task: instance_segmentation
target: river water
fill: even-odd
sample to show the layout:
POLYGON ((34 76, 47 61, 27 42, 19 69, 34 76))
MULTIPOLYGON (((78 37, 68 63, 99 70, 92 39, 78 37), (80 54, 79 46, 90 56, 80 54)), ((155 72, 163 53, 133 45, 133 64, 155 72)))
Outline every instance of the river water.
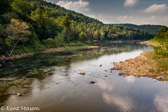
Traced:
POLYGON ((31 57, 15 60, 10 62, 6 62, 0 70, 0 107, 3 106, 0 111, 8 112, 7 107, 13 107, 13 111, 14 110, 18 111, 23 111, 23 107, 38 108, 37 112, 106 112, 168 112, 168 87, 167 82, 161 82, 154 79, 149 78, 145 77, 137 78, 133 76, 120 76, 117 74, 123 71, 119 70, 110 72, 110 68, 114 66, 113 63, 114 62, 124 61, 128 59, 137 57, 142 53, 146 51, 152 50, 153 48, 147 46, 134 43, 114 43, 105 47, 97 49, 82 50, 58 53, 46 54, 38 54, 31 57), (20 97, 16 95, 18 92, 24 95, 20 97), (80 75, 80 72, 85 72, 85 75, 80 75), (90 81, 95 81, 95 84, 90 84, 90 81), (21 107, 17 110, 14 107, 21 107), (103 67, 98 67, 101 63, 103 67))

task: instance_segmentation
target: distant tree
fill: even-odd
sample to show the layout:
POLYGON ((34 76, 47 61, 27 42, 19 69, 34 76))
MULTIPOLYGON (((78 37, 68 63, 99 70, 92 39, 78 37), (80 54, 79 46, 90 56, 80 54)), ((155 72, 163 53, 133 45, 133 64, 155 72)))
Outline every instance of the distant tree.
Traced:
POLYGON ((30 3, 26 0, 15 0, 11 3, 13 4, 11 5, 13 9, 17 12, 22 16, 27 19, 30 13, 30 3))
POLYGON ((62 46, 64 44, 64 40, 65 36, 63 32, 57 34, 59 35, 55 37, 55 45, 58 46, 62 46))
POLYGON ((85 36, 83 30, 79 35, 80 42, 81 41, 85 41, 85 36))
POLYGON ((5 30, 8 35, 8 37, 10 37, 14 39, 16 41, 9 55, 10 56, 11 56, 15 48, 19 42, 20 41, 24 42, 28 41, 28 38, 27 37, 32 34, 31 33, 28 29, 29 29, 29 27, 26 22, 21 22, 20 20, 12 19, 10 24, 9 24, 5 30))
POLYGON ((50 20, 50 13, 48 11, 44 11, 44 9, 41 9, 39 6, 36 10, 31 12, 31 14, 30 18, 35 22, 36 22, 36 26, 40 28, 44 25, 48 23, 50 20))

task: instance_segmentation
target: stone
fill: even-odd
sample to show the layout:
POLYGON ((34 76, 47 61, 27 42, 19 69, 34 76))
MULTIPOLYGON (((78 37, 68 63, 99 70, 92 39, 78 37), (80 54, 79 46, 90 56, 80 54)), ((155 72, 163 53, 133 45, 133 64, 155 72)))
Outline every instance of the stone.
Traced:
POLYGON ((96 82, 94 81, 90 81, 90 84, 94 84, 96 82))
POLYGON ((85 72, 82 72, 79 74, 84 75, 85 75, 85 72))
POLYGON ((158 76, 158 77, 155 78, 159 80, 162 79, 162 78, 158 76))
POLYGON ((102 64, 100 64, 99 67, 102 67, 102 64))
POLYGON ((22 94, 21 93, 17 93, 17 96, 22 96, 22 94))
POLYGON ((125 74, 124 73, 120 73, 117 75, 121 76, 125 74))

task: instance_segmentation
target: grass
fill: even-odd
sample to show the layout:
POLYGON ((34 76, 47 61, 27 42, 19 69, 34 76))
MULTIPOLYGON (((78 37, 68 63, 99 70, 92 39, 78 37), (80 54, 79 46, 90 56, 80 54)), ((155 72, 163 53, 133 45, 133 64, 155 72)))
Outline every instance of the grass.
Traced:
MULTIPOLYGON (((156 61, 158 66, 156 71, 158 72, 162 72, 168 70, 168 56, 165 56, 154 53, 154 51, 148 51, 145 55, 149 60, 153 60, 156 61)), ((154 70, 149 70, 152 71, 154 70)))
POLYGON ((145 42, 148 44, 157 45, 163 45, 161 43, 152 39, 153 40, 149 40, 145 42))

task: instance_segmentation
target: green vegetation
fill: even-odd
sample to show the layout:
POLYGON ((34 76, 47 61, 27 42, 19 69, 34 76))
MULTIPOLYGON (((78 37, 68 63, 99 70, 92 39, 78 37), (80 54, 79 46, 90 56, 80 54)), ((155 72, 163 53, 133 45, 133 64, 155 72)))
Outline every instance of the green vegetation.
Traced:
POLYGON ((87 17, 81 14, 77 13, 73 11, 67 10, 61 7, 43 0, 0 0, 1 11, 0 12, 0 56, 5 54, 9 56, 13 54, 18 54, 34 52, 43 50, 47 48, 63 47, 68 46, 73 43, 73 46, 78 47, 78 42, 87 45, 93 41, 117 40, 147 40, 152 38, 152 35, 138 30, 129 29, 125 29, 121 27, 117 27, 112 25, 106 25, 99 21, 95 19, 87 17))
POLYGON ((160 32, 157 34, 155 36, 152 40, 147 41, 147 44, 152 45, 155 47, 154 50, 155 53, 161 55, 168 56, 168 49, 167 51, 168 47, 168 28, 164 26, 161 30, 160 28, 160 32))
MULTIPOLYGON (((157 61, 157 69, 154 70, 150 69, 150 71, 155 71, 156 73, 160 73, 164 71, 167 71, 168 69, 168 62, 167 64, 168 60, 168 57, 166 56, 161 55, 154 53, 156 52, 148 51, 150 52, 146 52, 145 55, 148 59, 151 59, 155 61, 156 63, 157 61)), ((151 64, 153 63, 148 62, 151 64)))
POLYGON ((120 27, 132 29, 137 30, 144 32, 147 32, 151 34, 155 34, 158 33, 163 26, 159 25, 141 25, 127 24, 114 24, 114 26, 119 26, 120 27))

